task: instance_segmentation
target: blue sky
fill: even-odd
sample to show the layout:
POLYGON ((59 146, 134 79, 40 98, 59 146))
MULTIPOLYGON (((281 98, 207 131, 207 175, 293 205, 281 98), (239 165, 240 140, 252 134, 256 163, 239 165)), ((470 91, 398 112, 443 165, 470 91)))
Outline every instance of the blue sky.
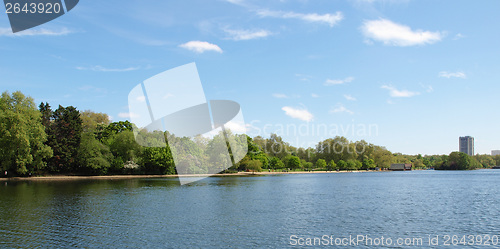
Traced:
POLYGON ((160 72, 192 62, 196 62, 207 99, 230 99, 241 104, 249 134, 267 136, 269 132, 277 132, 293 145, 307 147, 333 135, 343 135, 353 141, 362 139, 387 147, 390 151, 411 154, 447 154, 458 149, 458 136, 470 135, 476 138, 476 153, 489 153, 494 149, 500 149, 499 115, 500 69, 500 32, 496 26, 500 21, 498 1, 418 1, 375 0, 329 1, 295 0, 267 1, 240 0, 156 1, 81 1, 73 10, 58 19, 29 30, 12 35, 6 14, 0 14, 0 84, 2 92, 19 90, 35 98, 36 102, 47 101, 54 107, 72 105, 80 109, 108 113, 114 121, 128 119, 127 96, 133 87, 160 72))

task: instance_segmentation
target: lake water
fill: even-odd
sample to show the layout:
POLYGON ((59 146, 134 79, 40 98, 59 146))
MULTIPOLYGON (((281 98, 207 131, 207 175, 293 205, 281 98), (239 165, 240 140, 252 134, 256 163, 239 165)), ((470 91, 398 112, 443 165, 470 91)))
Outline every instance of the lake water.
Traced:
POLYGON ((445 248, 446 235, 450 236, 448 243, 452 244, 462 239, 464 235, 473 235, 478 237, 467 237, 465 248, 496 248, 500 234, 500 170, 453 171, 379 172, 326 174, 306 174, 253 177, 213 177, 180 187, 176 179, 149 179, 25 182, 0 182, 0 248, 64 247, 107 248, 111 247, 182 248, 274 248, 293 247, 310 242, 333 248, 406 248, 396 243, 415 241, 412 247, 429 248, 445 248), (346 245, 347 239, 364 235, 365 242, 346 245), (439 244, 429 247, 430 238, 439 244), (392 239, 392 244, 387 246, 388 238, 392 239), (417 245, 419 237, 424 245, 417 245), (485 245, 490 235, 490 245, 485 245), (454 234, 458 240, 452 240, 454 234))

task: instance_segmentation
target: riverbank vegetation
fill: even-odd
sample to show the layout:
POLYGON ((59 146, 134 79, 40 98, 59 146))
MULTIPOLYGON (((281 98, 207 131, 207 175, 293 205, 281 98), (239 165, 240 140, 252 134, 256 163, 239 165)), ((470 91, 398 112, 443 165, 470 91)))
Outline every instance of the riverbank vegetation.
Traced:
MULTIPOLYGON (((134 124, 127 121, 111 122, 107 114, 78 109, 72 106, 52 108, 49 103, 42 103, 37 107, 32 98, 24 96, 21 92, 8 93, 4 92, 0 99, 0 170, 8 172, 8 176, 49 175, 96 175, 119 174, 176 174, 175 166, 170 148, 154 138, 159 134, 150 134, 145 130, 142 137, 150 137, 149 143, 158 146, 142 147, 136 141, 133 131, 134 124)), ((269 138, 257 137, 252 138, 245 136, 249 152, 242 160, 227 171, 298 170, 351 170, 386 169, 393 163, 412 163, 415 169, 433 168, 447 170, 466 170, 491 167, 500 164, 500 156, 479 155, 469 156, 463 153, 453 152, 449 155, 406 155, 391 152, 384 147, 372 144, 363 140, 354 142, 344 137, 329 138, 318 143, 315 148, 297 148, 284 141, 279 135, 271 134, 269 138)), ((214 143, 199 136, 193 139, 173 137, 166 133, 160 135, 170 142, 181 141, 186 144, 192 144, 193 149, 188 152, 198 160, 213 160, 203 154, 204 150, 210 151, 216 149, 214 143)))

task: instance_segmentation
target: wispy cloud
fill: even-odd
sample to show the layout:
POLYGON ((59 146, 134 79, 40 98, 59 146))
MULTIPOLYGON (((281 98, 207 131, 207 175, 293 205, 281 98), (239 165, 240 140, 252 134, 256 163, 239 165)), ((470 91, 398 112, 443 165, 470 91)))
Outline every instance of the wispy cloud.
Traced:
POLYGON ((345 94, 344 97, 346 100, 352 101, 356 101, 357 99, 351 95, 347 94, 345 94))
POLYGON ((121 118, 137 118, 141 117, 137 114, 130 112, 122 112, 117 115, 121 118))
POLYGON ((273 97, 278 98, 287 98, 289 97, 285 94, 279 93, 276 93, 272 94, 273 97))
POLYGON ((407 3, 411 0, 350 0, 353 2, 357 4, 372 4, 376 3, 389 4, 398 4, 407 3))
POLYGON ((198 53, 203 53, 207 51, 214 51, 220 53, 222 53, 223 52, 221 48, 218 45, 203 41, 189 41, 189 42, 179 45, 179 47, 198 53))
POLYGON ((431 85, 425 85, 421 83, 420 86, 425 89, 425 91, 429 93, 432 92, 433 92, 434 89, 433 88, 431 85))
POLYGON ((318 95, 314 93, 313 94, 312 92, 311 97, 315 98, 319 98, 319 95, 318 95))
POLYGON ((11 37, 22 36, 59 36, 75 33, 67 28, 62 28, 58 30, 46 29, 47 28, 32 29, 28 29, 20 32, 14 33, 13 34, 10 28, 0 28, 0 36, 7 36, 11 37))
POLYGON ((466 37, 462 34, 460 33, 456 34, 453 38, 453 40, 458 40, 466 37))
POLYGON ((286 19, 296 19, 308 22, 315 23, 322 23, 327 24, 332 27, 339 23, 344 18, 342 12, 339 11, 333 14, 326 14, 308 13, 308 14, 292 12, 275 11, 267 10, 258 10, 257 15, 264 17, 270 17, 286 19))
POLYGON ((439 77, 448 78, 448 79, 453 77, 458 78, 466 79, 465 78, 467 77, 465 73, 460 71, 456 72, 451 72, 443 71, 439 73, 439 77))
POLYGON ((440 32, 435 32, 419 30, 413 30, 408 26, 396 23, 386 19, 375 20, 365 21, 361 27, 362 32, 366 38, 381 42, 386 45, 397 46, 410 46, 430 44, 440 41, 445 36, 440 32))
POLYGON ((291 95, 289 95, 281 93, 275 93, 271 95, 276 98, 300 98, 300 95, 295 94, 291 95))
POLYGON ((243 30, 239 29, 239 30, 228 29, 224 29, 224 33, 225 31, 228 35, 230 40, 231 39, 237 41, 245 40, 249 40, 263 38, 267 37, 273 34, 273 33, 267 30, 262 29, 258 30, 243 30))
POLYGON ((421 94, 418 92, 414 92, 406 90, 399 90, 392 86, 386 85, 384 85, 380 88, 388 90, 391 97, 401 98, 406 97, 411 97, 421 94))
POLYGON ((355 113, 353 112, 345 107, 345 106, 341 104, 337 104, 335 108, 334 106, 330 111, 330 113, 334 114, 337 113, 347 113, 352 115, 353 114, 355 113))
POLYGON ((227 2, 237 5, 244 6, 246 5, 244 0, 224 0, 227 2))
POLYGON ((295 74, 295 77, 302 81, 310 81, 313 77, 309 75, 301 74, 295 74))
POLYGON ((76 67, 77 70, 87 70, 99 72, 121 72, 134 71, 140 69, 140 67, 136 67, 118 68, 108 68, 98 65, 94 66, 88 67, 76 67))
POLYGON ((284 110, 286 115, 291 117, 297 119, 309 122, 309 121, 313 120, 314 116, 306 109, 298 109, 287 106, 286 106, 282 108, 283 112, 284 110))
POLYGON ((164 99, 168 99, 176 96, 170 93, 168 93, 164 95, 163 98, 164 99))
POLYGON ((338 85, 352 82, 354 79, 354 77, 348 77, 344 79, 327 79, 324 84, 325 86, 338 85))

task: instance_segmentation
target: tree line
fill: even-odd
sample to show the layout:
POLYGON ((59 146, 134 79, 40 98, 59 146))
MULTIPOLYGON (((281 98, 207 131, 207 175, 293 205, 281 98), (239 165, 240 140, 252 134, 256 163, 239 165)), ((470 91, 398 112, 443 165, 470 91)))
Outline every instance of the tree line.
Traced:
MULTIPOLYGON (((18 92, 11 93, 5 92, 0 97, 0 170, 9 172, 9 176, 48 175, 60 174, 69 175, 143 174, 177 174, 170 147, 166 143, 182 143, 184 152, 178 154, 186 156, 182 160, 188 164, 189 173, 203 173, 207 170, 204 165, 220 161, 221 157, 212 151, 219 151, 220 140, 225 138, 220 134, 211 139, 198 136, 194 138, 176 137, 166 132, 162 133, 139 130, 142 145, 148 144, 148 147, 139 146, 133 132, 134 124, 127 121, 111 122, 107 114, 93 112, 89 110, 81 111, 72 106, 64 107, 60 105, 54 110, 49 103, 42 103, 37 107, 33 99, 18 92)), ((460 170, 484 168, 500 165, 500 156, 479 155, 469 156, 463 153, 453 152, 449 155, 406 155, 391 152, 384 147, 375 145, 362 140, 353 142, 344 137, 338 137, 327 139, 318 143, 315 148, 297 148, 284 141, 280 136, 272 133, 268 139, 260 136, 252 138, 246 136, 236 137, 239 143, 247 143, 248 151, 244 158, 226 171, 297 170, 366 170, 378 168, 383 169, 389 168, 392 163, 412 163, 416 169, 432 168, 450 170, 460 170)))

